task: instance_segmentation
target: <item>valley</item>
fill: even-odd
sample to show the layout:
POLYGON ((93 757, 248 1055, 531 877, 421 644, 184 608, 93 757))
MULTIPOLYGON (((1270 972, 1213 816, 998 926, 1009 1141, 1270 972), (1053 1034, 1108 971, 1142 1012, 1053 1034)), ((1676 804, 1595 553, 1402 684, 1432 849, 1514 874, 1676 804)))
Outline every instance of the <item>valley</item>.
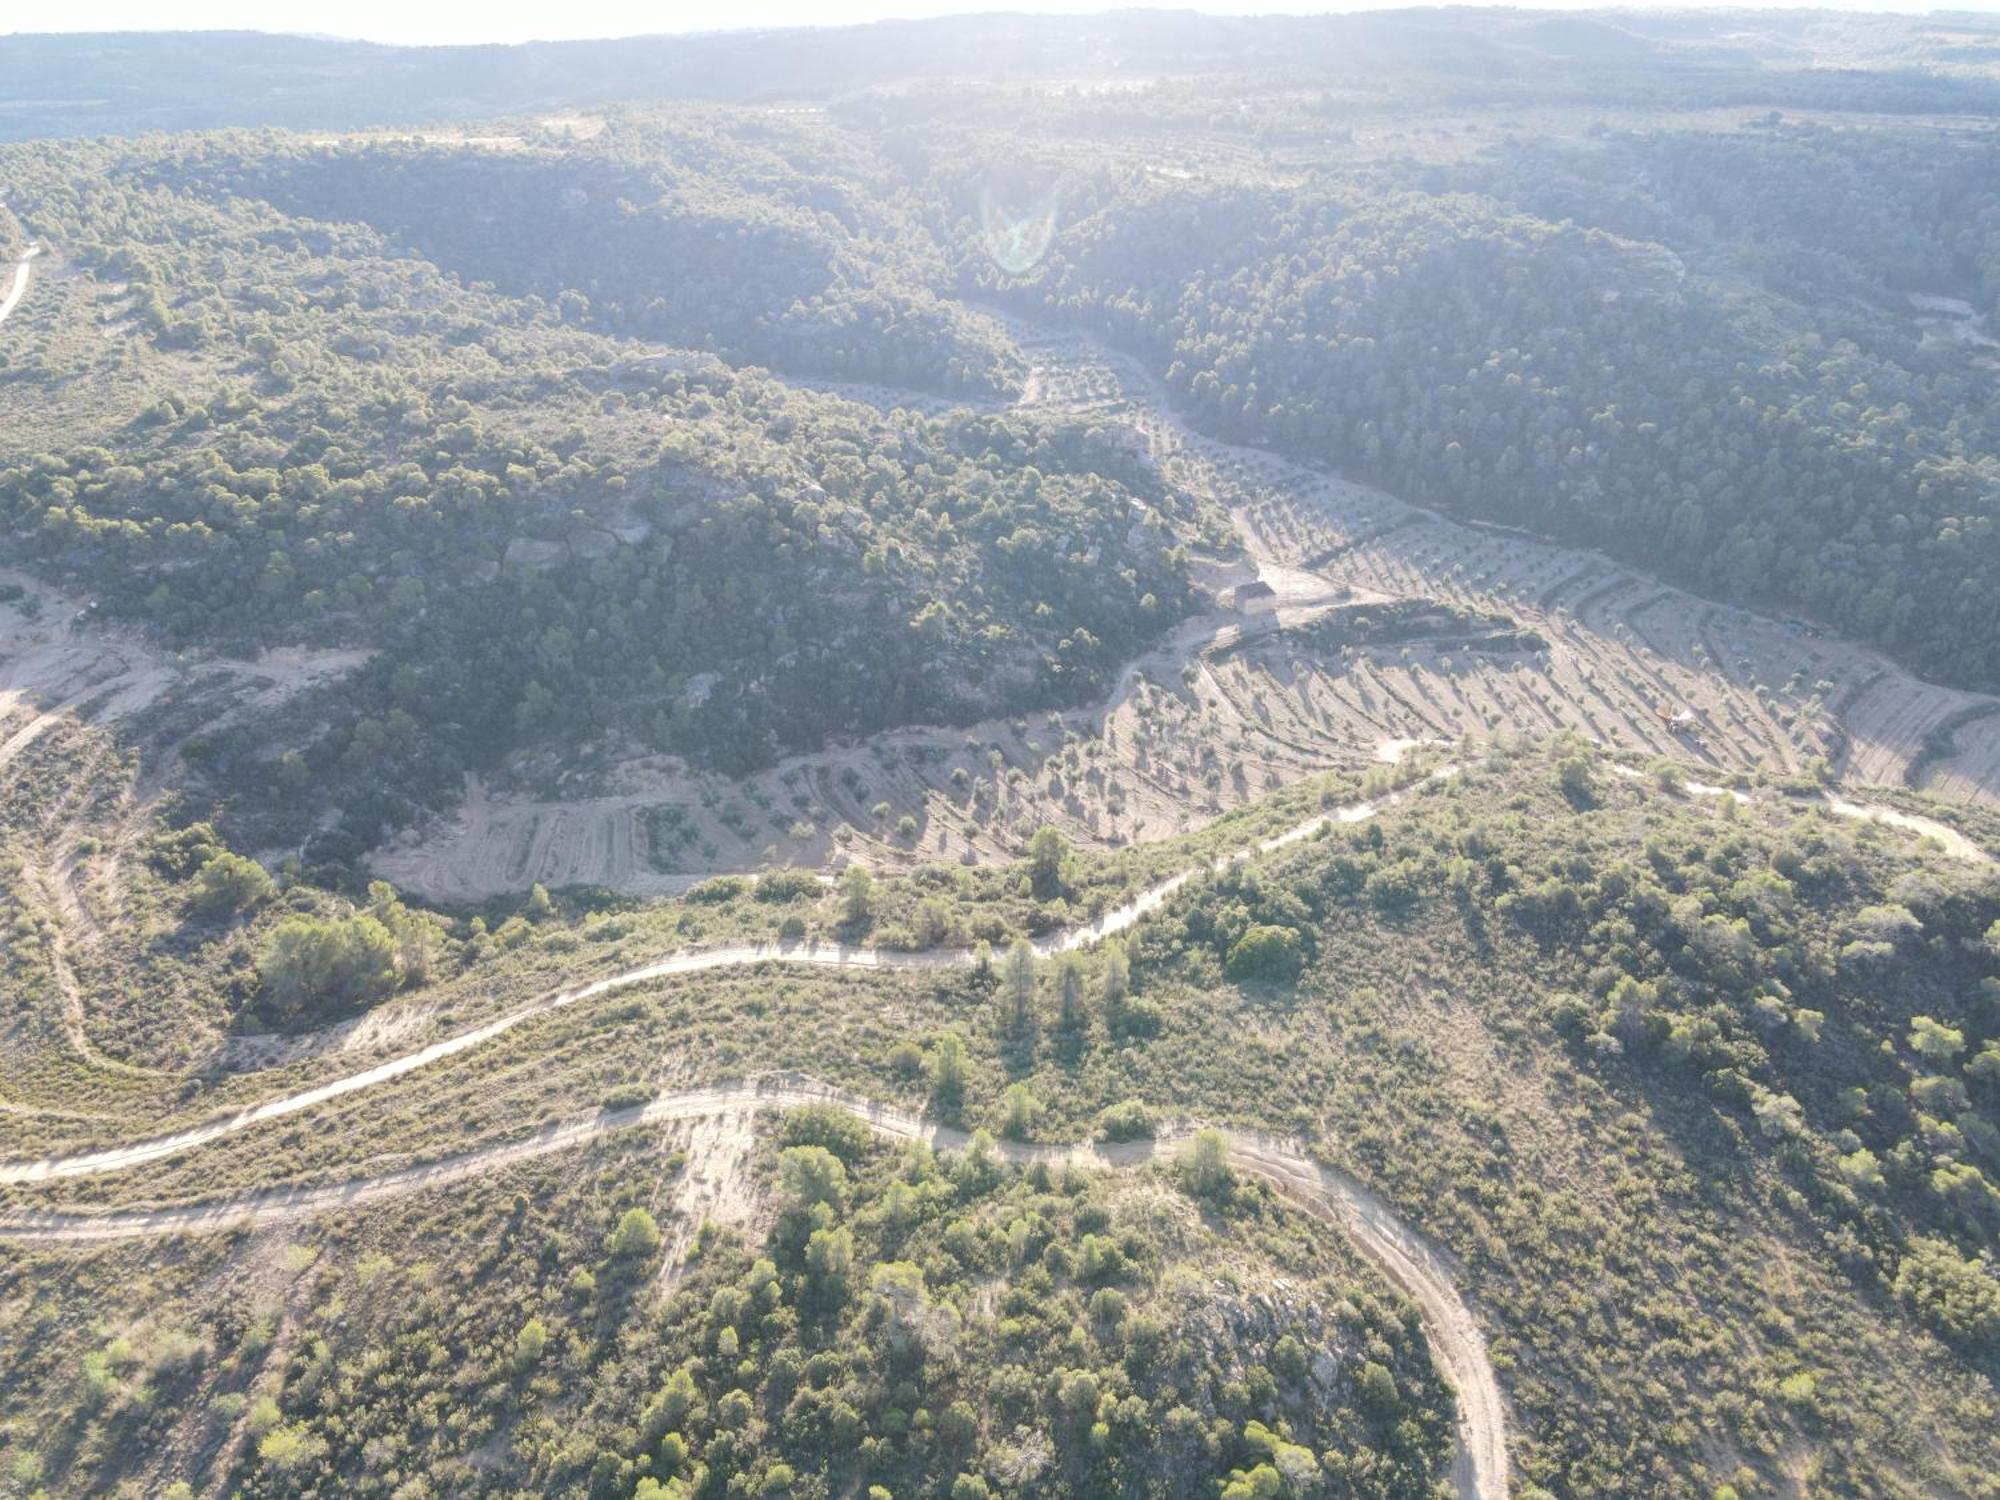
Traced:
POLYGON ((0 1496, 118 1500, 1441 1500, 2000 1500, 2000 391, 1988 366, 2000 307, 2000 30, 1975 17, 1469 9, 1334 16, 991 16, 423 50, 254 33, 0 36, 0 1496))
MULTIPOLYGON (((1055 826, 1076 842, 1110 849, 1185 833, 1277 787, 1334 769, 1360 770, 1400 746, 1571 734, 1611 751, 1689 761, 1714 772, 1798 778, 1815 767, 1860 786, 1915 787, 1955 801, 2000 804, 2000 699, 1928 685, 1885 658, 1794 618, 1771 618, 1694 598, 1587 551, 1464 522, 1256 449, 1224 444, 1195 434, 1135 363, 1086 338, 1015 320, 1008 330, 1030 362, 1022 406, 1123 431, 1171 485, 1209 497, 1230 514, 1242 551, 1201 562, 1209 607, 1122 671, 1106 700, 1082 709, 941 729, 898 729, 845 749, 799 755, 735 784, 648 757, 610 765, 608 795, 549 801, 473 786, 463 806, 428 829, 404 833, 369 859, 380 876, 433 900, 472 903, 531 885, 595 885, 630 894, 678 894, 709 875, 783 866, 907 869, 936 858, 969 865, 1018 859, 1035 827, 1055 826), (1309 627, 1318 616, 1413 608, 1445 612, 1385 641, 1320 643, 1309 627), (1496 617, 1515 640, 1482 645, 1458 618, 1496 617), (1233 606, 1235 589, 1255 579, 1274 591, 1248 615, 1233 606)), ((877 386, 866 398, 890 409, 925 399, 877 386)))

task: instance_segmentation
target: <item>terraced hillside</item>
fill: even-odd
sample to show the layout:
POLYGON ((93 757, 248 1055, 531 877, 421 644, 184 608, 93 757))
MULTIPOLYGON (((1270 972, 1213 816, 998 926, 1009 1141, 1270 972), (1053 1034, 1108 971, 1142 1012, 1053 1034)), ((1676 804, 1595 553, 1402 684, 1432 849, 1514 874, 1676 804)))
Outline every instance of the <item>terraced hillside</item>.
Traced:
MULTIPOLYGON (((1185 832, 1272 789, 1333 768, 1360 769, 1409 745, 1572 734, 1611 749, 1692 762, 1717 775, 1828 776, 1988 805, 2000 798, 2000 699, 1927 684, 1883 657, 1799 621, 1702 601, 1591 553, 1502 528, 1477 527, 1259 450, 1224 444, 1193 433, 1137 365, 1087 338, 1014 319, 1008 330, 1030 363, 1023 408, 1103 424, 1159 470, 1160 483, 1229 513, 1240 550, 1193 557, 1210 606, 1124 670, 1107 697, 1076 710, 889 734, 852 748, 795 757, 734 786, 646 758, 615 767, 609 795, 556 801, 500 796, 481 786, 451 819, 374 854, 372 867, 399 885, 445 900, 476 900, 531 884, 597 884, 628 892, 676 892, 706 874, 788 864, 905 868, 937 857, 968 864, 1018 858, 1036 827, 1054 825, 1075 841, 1110 848, 1185 832), (1326 612, 1442 607, 1435 628, 1333 639, 1312 624, 1326 612), (1237 587, 1254 578, 1274 591, 1247 614, 1234 604, 1237 587), (1459 622, 1473 617, 1506 621, 1501 641, 1459 622)), ((892 409, 922 398, 878 386, 863 394, 892 409)))
POLYGON ((1994 34, 1975 18, 1472 13, 1340 18, 1024 18, 416 55, 307 41, 0 40, 0 1487, 27 1500, 558 1497, 562 1500, 1820 1500, 2000 1500, 2000 531, 1994 34))
MULTIPOLYGON (((9 1165, 5 1224, 34 1239, 251 1231, 245 1249, 358 1230, 397 1202, 461 1201, 545 1154, 577 1152, 601 1134, 687 1141, 688 1209, 755 1229, 762 1192, 739 1180, 743 1135, 675 1136, 672 1122, 813 1099, 784 1087, 713 1091, 745 1066, 809 1069, 867 1092, 1029 1138, 1073 1139, 1105 1107, 1105 1132, 1161 1133, 1134 1099, 1178 1097, 1214 1117, 1302 1129, 1409 1227, 1442 1242, 1432 1261, 1495 1346, 1492 1368, 1518 1425, 1507 1441, 1527 1474, 1594 1486, 1600 1428, 1643 1378, 1624 1357, 1555 1369, 1550 1339, 1583 1348, 1594 1336, 1547 1305, 1576 1249, 1544 1238, 1546 1204, 1622 1248, 1600 1272, 1631 1283, 1621 1302, 1769 1295, 1744 1260, 1783 1258, 1794 1336, 1755 1360, 1700 1367, 1729 1388, 1806 1374, 1849 1402, 1838 1430, 1796 1414, 1703 1407, 1743 1474, 1782 1460, 1831 1475, 1884 1475, 1853 1441, 1890 1449, 1908 1403, 1946 1379, 1952 1358, 1932 1341, 1985 1338, 1929 1310, 1920 1274, 1897 1261, 1979 1239, 1982 1208, 1957 1177, 1903 1161, 1889 1089, 1931 1089, 1917 1045, 1934 1025, 1982 1056, 1962 969, 1986 958, 1907 944, 1897 923, 1976 933, 1994 896, 1983 853, 1924 847, 1774 793, 1738 801, 1607 767, 1528 754, 1432 778, 1378 815, 1336 810, 1207 873, 1105 909, 1081 938, 1124 929, 1132 959, 1090 945, 1073 982, 1061 931, 1035 946, 1055 967, 958 951, 893 955, 805 940, 692 951, 475 1025, 497 1000, 549 972, 579 972, 703 923, 773 915, 751 890, 647 924, 543 916, 513 948, 457 950, 462 929, 441 929, 441 977, 356 1030, 215 1085, 140 1087, 92 1120, 55 1109, 32 1126, 51 1157, 9 1165), (1592 1021, 1591 939, 1571 951, 1565 923, 1659 921, 1649 881, 1728 892, 1708 929, 1656 935, 1664 973, 1612 987, 1592 1021), (1751 1123, 1746 1186, 1714 1201, 1675 1185, 1733 1120, 1751 1123), (1609 1131, 1645 1152, 1646 1171, 1610 1196, 1559 1185, 1609 1131), (1661 1215, 1686 1215, 1698 1254, 1669 1266, 1624 1236, 1661 1215), (1452 1121, 1453 1150, 1419 1149, 1371 1101, 1428 1099, 1403 1122, 1452 1121), (1506 1143, 1515 1207, 1503 1207, 1454 1152, 1486 1157, 1506 1143), (1895 1287, 1912 1320, 1891 1335, 1862 1316, 1870 1286, 1895 1287), (1775 946, 1732 950, 1721 938, 1740 905, 1775 946), (1569 882, 1600 866, 1611 883, 1589 897, 1537 873, 1554 857, 1569 882), (1659 1111, 1676 1098, 1668 1133, 1630 1135, 1635 1104, 1659 1111), (1836 1125, 1858 1069, 1872 1106, 1864 1124, 1836 1125), (1677 1079, 1688 1066, 1735 1080, 1703 1102, 1677 1079), (1644 846, 1654 872, 1620 894, 1622 851, 1644 846), (1541 1090, 1559 1085, 1589 1108, 1567 1125, 1541 1090), (214 1123, 148 1144, 174 1117, 214 1123), (1847 945, 1836 967, 1811 958, 1817 944, 1847 945), (1470 941, 1488 955, 1469 968, 1457 945, 1470 941), (470 990, 449 975, 470 960, 470 990)), ((1649 1439, 1647 1471, 1669 1490, 1715 1461, 1663 1433, 1649 1439)), ((1977 1462, 1977 1439, 1938 1411, 1948 1438, 1921 1466, 1953 1485, 1977 1462)), ((779 909, 838 926, 850 898, 834 891, 790 897, 779 909)), ((1069 908, 1106 899, 1103 887, 1079 864, 1043 900, 1069 908)), ((317 1433, 314 1399, 287 1374, 273 1395, 303 1435, 317 1433)), ((1417 1298, 1436 1348, 1455 1316, 1417 1298)), ((896 881, 869 894, 880 921, 905 897, 896 881)), ((679 1254, 721 1233, 683 1220, 679 1254)), ((1476 1466, 1463 1493, 1501 1492, 1476 1466)), ((1983 1106, 1973 1092, 1959 1120, 1973 1134, 1983 1106)), ((1368 1234, 1350 1199, 1335 1221, 1368 1234)), ((862 1109, 895 1134, 900 1116, 862 1109)))

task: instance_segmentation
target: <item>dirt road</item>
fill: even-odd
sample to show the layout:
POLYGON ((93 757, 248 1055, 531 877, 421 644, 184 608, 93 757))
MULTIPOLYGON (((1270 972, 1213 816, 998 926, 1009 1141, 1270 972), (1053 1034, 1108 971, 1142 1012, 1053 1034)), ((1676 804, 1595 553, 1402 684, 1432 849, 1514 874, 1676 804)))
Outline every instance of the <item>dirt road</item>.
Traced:
MULTIPOLYGON (((86 1242, 220 1230, 297 1219, 435 1186, 578 1145, 610 1131, 814 1103, 832 1102, 892 1139, 923 1140, 940 1149, 961 1149, 969 1143, 967 1132, 804 1079, 790 1076, 669 1094, 642 1106, 605 1111, 552 1124, 523 1140, 482 1148, 383 1175, 319 1187, 257 1191, 174 1208, 97 1213, 18 1214, 0 1218, 0 1237, 21 1241, 86 1242)), ((1477 1319, 1459 1294, 1443 1256, 1361 1183, 1275 1137, 1225 1131, 1232 1165, 1347 1235, 1420 1310, 1433 1355, 1459 1397, 1453 1487, 1462 1500, 1501 1500, 1508 1492, 1504 1401, 1477 1319)), ((1119 1144, 1032 1145, 1006 1142, 996 1148, 1010 1160, 1102 1169, 1125 1168, 1167 1158, 1192 1133, 1185 1126, 1150 1140, 1119 1144)))
MULTIPOLYGON (((1830 790, 1824 792, 1822 805, 1837 816, 1896 828, 1934 842, 1948 857, 1974 863, 1992 863, 1993 856, 1967 836, 1941 821, 1874 804, 1855 803, 1830 790)), ((1758 799, 1739 789, 1683 780, 1676 787, 1681 794, 1705 798, 1726 797, 1746 806, 1758 799)), ((1613 774, 1629 780, 1647 780, 1649 774, 1633 767, 1613 764, 1608 767, 1613 774)))
POLYGON ((1881 806, 1855 803, 1828 791, 1824 804, 1837 815, 1899 828, 1937 842, 1951 857, 1976 862, 1991 862, 1991 856, 1965 835, 1939 821, 1881 806))
MULTIPOLYGON (((128 1171, 397 1078, 472 1049, 532 1019, 629 987, 672 977, 768 963, 840 968, 922 972, 970 966, 976 950, 953 947, 914 952, 801 942, 733 945, 680 952, 540 999, 482 1025, 381 1062, 372 1067, 181 1130, 99 1150, 0 1163, 0 1185, 15 1185, 128 1171)), ((1377 801, 1360 801, 1305 820, 1291 828, 1165 878, 1093 920, 1035 938, 1034 950, 1043 957, 1084 949, 1133 927, 1199 874, 1215 871, 1316 835, 1324 827, 1362 822, 1405 799, 1400 791, 1377 801)), ((1955 857, 1986 861, 1990 856, 1963 836, 1933 821, 1829 797, 1828 809, 1840 815, 1893 824, 1936 839, 1955 857)), ((1456 775, 1459 767, 1448 764, 1428 774, 1418 786, 1456 775)), ((1721 793, 1722 788, 1688 787, 1694 791, 1721 793)))
MULTIPOLYGON (((18 1213, 0 1219, 0 1238, 81 1242, 237 1227, 315 1214, 445 1182, 586 1141, 609 1130, 831 1098, 885 1134, 962 1146, 964 1133, 806 1082, 788 1079, 680 1092, 632 1109, 602 1112, 550 1125, 524 1140, 481 1148, 374 1177, 321 1186, 263 1190, 179 1207, 100 1213, 18 1213)), ((1462 1398, 1455 1487, 1460 1496, 1494 1497, 1507 1494, 1503 1402, 1477 1326, 1437 1252, 1361 1184, 1273 1139, 1236 1132, 1229 1137, 1233 1163, 1347 1233, 1422 1309, 1436 1355, 1462 1398)), ((17 1184, 129 1170, 394 1078, 474 1048, 533 1017, 657 978, 770 962, 903 970, 943 969, 971 963, 973 952, 956 948, 914 954, 836 945, 744 945, 680 953, 556 994, 493 1021, 336 1080, 274 1099, 190 1129, 96 1151, 0 1165, 0 1182, 17 1184)), ((1131 927, 1196 876, 1311 837, 1328 825, 1361 822, 1404 797, 1400 792, 1378 802, 1358 802, 1323 814, 1162 880, 1094 921, 1044 936, 1034 945, 1043 956, 1083 948, 1131 927)), ((1004 1147, 1013 1158, 1116 1167, 1151 1159, 1181 1137, 1124 1146, 1004 1147)), ((1939 825, 1829 798, 1835 813, 1890 822, 1936 837, 1939 825)), ((1945 846, 1960 857, 1987 858, 1978 847, 1959 837, 1945 846)), ((1455 775, 1449 764, 1425 780, 1455 775)))
POLYGON ((30 245, 13 268, 12 278, 5 296, 0 298, 0 322, 4 322, 24 297, 29 286, 32 274, 32 262, 41 252, 39 246, 30 245))
MULTIPOLYGON (((19 1184, 126 1171, 391 1080, 465 1052, 530 1020, 624 988, 664 978, 765 963, 799 964, 841 968, 922 971, 966 966, 975 961, 975 949, 953 948, 912 952, 810 943, 737 944, 682 952, 541 999, 472 1029, 387 1060, 368 1069, 255 1105, 184 1130, 95 1151, 0 1164, 0 1184, 19 1184)), ((1378 802, 1359 802, 1311 818, 1278 835, 1245 846, 1156 883, 1090 922, 1046 934, 1033 942, 1037 953, 1046 956, 1082 949, 1133 926, 1199 873, 1219 869, 1313 835, 1325 826, 1362 821, 1403 798, 1396 792, 1378 802)), ((1431 773, 1430 780, 1453 774, 1454 767, 1431 773)))

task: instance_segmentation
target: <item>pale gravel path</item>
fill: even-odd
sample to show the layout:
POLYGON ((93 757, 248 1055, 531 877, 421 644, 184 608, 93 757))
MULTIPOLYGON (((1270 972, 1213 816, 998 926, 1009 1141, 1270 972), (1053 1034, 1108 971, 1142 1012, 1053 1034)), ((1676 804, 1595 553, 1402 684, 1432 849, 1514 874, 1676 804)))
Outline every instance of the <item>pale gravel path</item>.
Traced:
MULTIPOLYGON (((1941 821, 1873 804, 1855 803, 1830 790, 1824 792, 1822 805, 1837 816, 1894 827, 1935 842, 1949 857, 1973 863, 1991 863, 1993 857, 1972 839, 1941 821)), ((1683 794, 1707 798, 1726 796, 1745 806, 1757 800, 1742 790, 1684 780, 1676 788, 1683 794)), ((1612 773, 1628 780, 1647 780, 1649 774, 1639 769, 1614 763, 1607 767, 1612 773)))
MULTIPOLYGON (((615 1130, 829 1102, 849 1111, 883 1136, 960 1150, 970 1142, 967 1132, 804 1079, 785 1077, 671 1093, 642 1106, 604 1111, 546 1126, 525 1139, 480 1148, 380 1175, 322 1186, 259 1190, 177 1207, 95 1213, 19 1213, 0 1217, 0 1236, 17 1241, 80 1243, 216 1231, 296 1220, 440 1185, 573 1147, 615 1130)), ((1306 1156, 1294 1143, 1249 1132, 1225 1131, 1232 1167, 1264 1182, 1310 1214, 1344 1232, 1399 1290, 1418 1305, 1434 1358, 1459 1398, 1452 1483, 1460 1500, 1502 1500, 1509 1493, 1504 1400, 1476 1317, 1457 1291, 1446 1259, 1358 1179, 1306 1156)), ((1165 1158, 1192 1133, 1184 1127, 1152 1139, 1120 1144, 1033 1145, 1001 1141, 995 1148, 1010 1161, 1102 1169, 1125 1168, 1165 1158)))
POLYGON ((31 281, 33 260, 42 252, 39 246, 30 245, 14 266, 12 280, 4 298, 0 298, 0 322, 4 322, 23 299, 31 281))
MULTIPOLYGON (((975 949, 940 949, 914 953, 830 944, 764 943, 685 951, 549 996, 472 1029, 387 1060, 365 1070, 269 1100, 180 1131, 140 1139, 120 1146, 24 1161, 0 1162, 0 1184, 15 1185, 131 1170, 358 1091, 371 1088, 472 1049, 532 1019, 617 991, 664 978, 765 963, 800 964, 848 969, 933 971, 968 966, 975 960, 975 949)), ((1088 923, 1056 931, 1033 940, 1036 953, 1045 956, 1082 949, 1124 931, 1155 910, 1194 877, 1310 837, 1329 826, 1364 821, 1403 797, 1398 792, 1376 802, 1362 801, 1310 818, 1290 829, 1164 879, 1088 923)), ((1447 766, 1425 779, 1433 780, 1456 773, 1447 766)))
POLYGON ((1824 804, 1836 815, 1896 827, 1935 841, 1952 857, 1975 862, 1991 862, 1991 855, 1962 833, 1940 821, 1880 806, 1854 803, 1828 791, 1824 804))

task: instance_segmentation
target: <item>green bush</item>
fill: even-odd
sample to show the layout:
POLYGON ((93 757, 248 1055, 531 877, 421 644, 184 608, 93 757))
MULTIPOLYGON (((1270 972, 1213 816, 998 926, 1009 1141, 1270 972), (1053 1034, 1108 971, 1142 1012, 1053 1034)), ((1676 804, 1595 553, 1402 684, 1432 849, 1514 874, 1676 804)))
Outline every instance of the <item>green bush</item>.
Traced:
POLYGON ((272 895, 274 887, 269 874, 255 861, 223 849, 210 857, 196 873, 194 905, 198 911, 209 916, 233 915, 266 900, 272 895))
POLYGON ((374 916, 364 913, 339 918, 287 917, 273 930, 260 955, 259 966, 266 985, 283 1016, 294 1019, 315 1017, 384 996, 395 988, 397 941, 374 916))
POLYGON ((1292 928, 1272 925, 1255 925, 1244 933, 1228 951, 1225 970, 1232 980, 1285 983, 1295 979, 1302 969, 1304 958, 1303 944, 1299 933, 1292 928))
POLYGON ((1894 1281, 1895 1292, 1924 1322, 1944 1337, 1977 1352, 2000 1351, 2000 1277, 1986 1264, 1962 1256, 1951 1244, 1934 1238, 1920 1236, 1913 1239, 1900 1264, 1894 1281))
POLYGON ((1153 1137, 1156 1128, 1151 1111, 1140 1101, 1128 1100, 1104 1109, 1098 1117, 1096 1135, 1099 1140, 1113 1143, 1153 1137))
POLYGON ((755 884, 755 898, 761 902, 780 903, 818 897, 821 888, 818 876, 811 870, 788 867, 782 867, 761 873, 755 884))
POLYGON ((657 1252, 662 1242, 661 1233, 653 1216, 645 1208, 635 1207, 625 1212, 607 1240, 607 1250, 612 1257, 619 1259, 636 1259, 648 1257, 657 1252))

